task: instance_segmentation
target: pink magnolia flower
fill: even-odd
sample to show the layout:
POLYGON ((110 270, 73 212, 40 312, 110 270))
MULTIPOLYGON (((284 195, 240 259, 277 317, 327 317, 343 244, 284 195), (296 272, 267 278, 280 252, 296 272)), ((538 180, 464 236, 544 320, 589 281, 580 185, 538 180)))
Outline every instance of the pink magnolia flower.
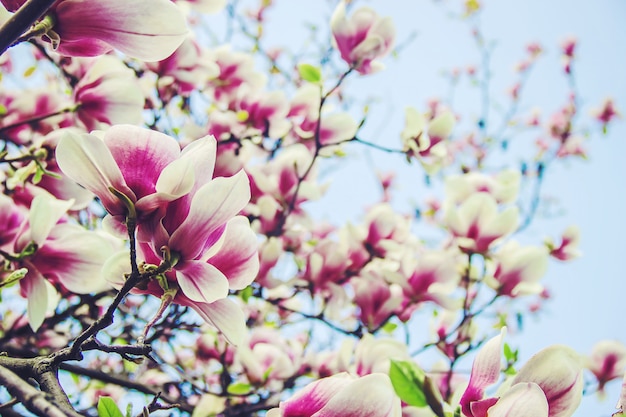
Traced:
POLYGON ((35 249, 33 253, 15 262, 16 266, 29 269, 26 276, 20 280, 21 294, 28 299, 28 317, 30 326, 36 331, 43 323, 50 299, 54 291, 50 283, 59 285, 64 289, 73 293, 84 294, 107 289, 108 283, 100 278, 100 271, 103 265, 116 249, 109 239, 77 225, 63 222, 62 218, 73 203, 72 201, 62 201, 42 193, 33 199, 28 218, 14 244, 14 253, 19 254, 30 246, 35 249))
POLYGON ((495 198, 488 193, 475 193, 458 206, 450 205, 445 211, 445 221, 451 232, 455 237, 460 248, 465 251, 481 253, 487 252, 493 243, 515 231, 518 224, 518 209, 514 205, 500 212, 495 198))
POLYGON ((60 38, 56 51, 62 54, 72 56, 95 56, 105 54, 114 48, 129 56, 146 61, 156 61, 167 57, 180 45, 188 34, 184 17, 176 5, 168 0, 135 0, 131 2, 120 0, 101 1, 97 0, 59 0, 50 11, 55 22, 53 30, 60 38))
POLYGON ((450 296, 458 286, 461 276, 458 271, 455 255, 459 252, 432 251, 425 251, 416 256, 412 253, 402 259, 400 270, 403 278, 399 283, 402 288, 407 304, 405 314, 410 314, 417 308, 419 303, 426 301, 432 301, 446 308, 454 308, 458 305, 450 296))
POLYGON ((390 284, 386 282, 379 272, 374 269, 369 269, 364 271, 357 277, 351 279, 350 282, 354 290, 354 302, 359 308, 359 316, 360 320, 368 329, 372 330, 377 329, 385 323, 396 311, 400 307, 402 300, 402 289, 396 284, 390 284))
POLYGON ((457 204, 461 203, 474 193, 481 192, 489 193, 495 198, 498 203, 503 204, 514 203, 517 198, 520 186, 521 178, 520 171, 509 169, 497 173, 496 175, 489 175, 479 172, 471 172, 461 175, 450 175, 445 177, 445 192, 446 198, 457 204))
POLYGON ((408 158, 416 156, 429 173, 433 173, 441 167, 448 155, 447 141, 453 130, 457 119, 451 111, 441 111, 437 115, 433 109, 430 115, 422 113, 411 107, 407 107, 405 111, 405 126, 401 134, 404 149, 408 158), (432 119, 427 121, 427 116, 432 119))
POLYGON ((569 226, 563 233, 560 245, 557 247, 551 239, 546 239, 546 245, 550 253, 550 255, 559 260, 566 261, 574 259, 582 255, 581 254, 578 248, 580 239, 580 232, 578 226, 569 226))
POLYGON ((538 281, 545 275, 548 264, 548 254, 544 247, 540 247, 528 246, 522 247, 516 242, 508 242, 493 255, 493 259, 495 264, 495 270, 492 275, 485 278, 485 282, 500 294, 513 297, 536 294, 540 294, 544 288, 538 281))
POLYGON ((293 97, 288 115, 291 118, 295 135, 311 148, 315 146, 314 139, 317 133, 320 145, 329 145, 352 139, 356 134, 358 127, 353 118, 348 113, 333 113, 329 114, 323 113, 320 122, 320 105, 321 97, 319 88, 311 84, 306 84, 300 87, 293 97), (319 122, 319 130, 317 126, 319 122))
POLYGON ((388 375, 380 373, 375 373, 358 378, 346 373, 342 373, 330 377, 321 379, 310 384, 305 387, 288 400, 280 403, 279 407, 268 411, 268 417, 338 417, 398 417, 402 416, 400 400, 395 393, 388 375))
POLYGON ((254 70, 254 60, 252 56, 244 53, 231 51, 228 46, 224 46, 212 51, 209 55, 211 60, 217 64, 220 70, 219 76, 209 82, 209 87, 212 88, 213 96, 216 101, 227 104, 236 98, 239 88, 243 85, 248 85, 251 91, 256 91, 262 88, 265 83, 265 79, 262 74, 254 70))
MULTIPOLYGON (((63 137, 57 148, 57 159, 63 171, 96 194, 117 223, 112 226, 124 224, 128 208, 110 189, 114 189, 132 204, 136 213, 139 243, 137 249, 139 260, 151 265, 160 265, 166 258, 174 260, 169 271, 165 273, 170 288, 178 289, 172 302, 192 307, 208 322, 220 329, 231 342, 238 344, 245 334, 245 318, 240 308, 226 298, 230 290, 241 290, 251 283, 259 269, 256 237, 245 217, 236 215, 250 202, 250 187, 246 174, 242 171, 229 178, 219 177, 213 179, 216 143, 213 137, 205 137, 189 144, 182 152, 174 139, 160 133, 131 126, 115 126, 106 131, 102 139, 92 135, 63 137)), ((124 274, 129 269, 127 253, 121 253, 109 259, 103 273, 111 282, 122 285, 124 274)), ((153 279, 136 292, 162 296, 165 290, 153 279)))
MULTIPOLYGON (((79 135, 68 131, 59 141, 56 152, 57 162, 63 173, 98 196, 105 208, 114 218, 106 221, 117 230, 125 221, 127 207, 110 189, 115 189, 134 204, 140 226, 144 219, 158 209, 162 209, 169 203, 190 193, 192 189, 211 180, 213 168, 212 164, 207 164, 202 168, 190 162, 197 157, 205 157, 209 160, 214 159, 215 149, 214 139, 208 137, 198 140, 187 146, 182 153, 178 144, 174 139, 162 133, 129 125, 115 125, 103 133, 79 135)), ((126 229, 121 227, 122 233, 126 229)))
POLYGON ((535 383, 541 388, 549 404, 549 417, 570 417, 578 407, 582 398, 583 385, 582 358, 572 349, 566 346, 555 345, 546 348, 534 355, 519 371, 513 380, 513 385, 520 383, 535 383))
POLYGON ((594 375, 598 381, 598 390, 602 392, 606 383, 622 376, 626 369, 626 346, 619 341, 605 340, 597 343, 592 347, 592 352, 587 361, 587 367, 594 375))
POLYGON ((460 401, 462 412, 468 417, 518 416, 523 417, 571 417, 581 401, 583 384, 582 363, 580 356, 569 347, 558 345, 548 347, 534 355, 519 371, 512 381, 511 387, 506 390, 501 397, 484 398, 485 390, 499 380, 502 346, 505 329, 504 327, 500 334, 488 341, 477 354, 473 364, 469 384, 460 401))
POLYGON ((220 71, 216 63, 212 62, 208 57, 204 50, 191 38, 186 38, 180 46, 168 57, 158 62, 152 63, 148 63, 147 67, 159 76, 159 89, 161 97, 168 97, 166 90, 172 90, 172 93, 187 95, 195 88, 204 88, 210 80, 218 76, 220 71))
POLYGON ((612 98, 606 98, 600 107, 594 110, 593 114, 597 121, 599 121, 603 126, 607 126, 610 122, 616 118, 622 117, 617 109, 612 98))
POLYGON ((85 74, 81 77, 74 90, 74 97, 78 108, 76 113, 78 117, 89 131, 100 128, 101 123, 110 125, 127 123, 132 124, 139 124, 142 120, 142 113, 144 106, 144 97, 133 71, 127 67, 118 59, 112 56, 105 55, 87 64, 88 68, 85 74))
POLYGON ((395 39, 395 29, 390 17, 381 18, 370 8, 363 7, 354 12, 350 19, 346 19, 346 1, 340 1, 333 14, 330 23, 334 42, 344 60, 361 74, 369 74, 380 70, 385 67, 377 59, 385 56, 392 50, 395 39))

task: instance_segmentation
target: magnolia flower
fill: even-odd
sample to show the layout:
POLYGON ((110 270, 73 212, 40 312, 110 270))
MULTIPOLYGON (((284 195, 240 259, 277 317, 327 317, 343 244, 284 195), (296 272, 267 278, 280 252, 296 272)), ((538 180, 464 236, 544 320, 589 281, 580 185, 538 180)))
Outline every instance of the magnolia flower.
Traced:
POLYGON ((401 134, 401 138, 404 146, 404 150, 409 156, 432 157, 437 159, 441 159, 445 157, 447 152, 445 146, 445 142, 453 131, 456 121, 454 114, 449 111, 442 112, 427 122, 426 116, 410 106, 405 109, 405 126, 401 134))
POLYGON ((626 346, 619 341, 605 340, 597 343, 593 346, 591 354, 587 361, 587 367, 594 375, 598 381, 598 390, 602 392, 606 383, 622 376, 626 369, 626 346))
POLYGON ((336 375, 313 382, 298 392, 289 400, 281 402, 278 408, 273 409, 268 412, 267 417, 299 417, 303 416, 320 417, 340 416, 345 417, 398 417, 402 416, 400 399, 396 395, 387 374, 375 373, 358 378, 346 373, 341 373, 336 375))
POLYGON ((100 270, 105 261, 113 254, 114 248, 110 240, 101 236, 95 232, 86 230, 80 226, 60 221, 74 202, 58 200, 46 194, 40 194, 33 199, 28 218, 14 244, 14 253, 21 254, 33 250, 32 254, 27 255, 15 262, 17 267, 27 268, 26 276, 20 280, 21 294, 28 299, 28 318, 30 326, 36 331, 42 324, 54 290, 49 283, 58 284, 70 292, 84 294, 104 290, 109 285, 100 278, 100 270))
POLYGON ((503 204, 514 203, 517 198, 520 186, 521 176, 520 172, 516 170, 508 169, 498 173, 494 176, 490 176, 479 172, 472 172, 461 175, 450 175, 445 178, 445 197, 456 204, 461 203, 474 193, 481 192, 489 193, 495 198, 497 202, 503 204))
POLYGON ((493 257, 495 264, 495 271, 493 271, 493 275, 486 278, 486 283, 500 294, 512 297, 527 295, 538 294, 542 292, 544 287, 538 282, 545 274, 548 266, 548 254, 544 247, 540 247, 528 246, 522 247, 516 242, 509 242, 501 248, 493 257))
MULTIPOLYGON (((213 137, 206 137, 191 143, 181 152, 178 144, 172 137, 156 132, 131 126, 115 126, 105 132, 102 139, 92 135, 69 135, 62 138, 57 148, 57 160, 63 172, 96 194, 112 217, 108 223, 119 232, 130 212, 134 212, 138 233, 137 254, 139 261, 149 265, 158 265, 168 261, 172 267, 164 274, 169 288, 176 291, 172 302, 192 307, 208 322, 216 326, 233 343, 238 344, 245 334, 245 318, 242 311, 227 298, 229 290, 241 290, 251 283, 259 268, 256 237, 246 217, 236 216, 250 200, 250 184, 243 170, 231 177, 213 178, 216 143, 213 137)), ((123 284, 124 274, 128 272, 128 254, 123 252, 109 259, 102 273, 110 281, 118 285, 123 284)), ((166 292, 162 282, 153 280, 135 291, 161 297, 166 292)))
POLYGON ((484 398, 485 390, 499 379, 502 347, 505 327, 500 334, 487 342, 478 353, 473 364, 469 384, 460 401, 463 414, 469 417, 503 417, 507 416, 524 417, 571 417, 582 399, 583 378, 581 357, 569 347, 558 345, 548 347, 534 355, 519 371, 513 379, 509 388, 499 397, 484 398))
POLYGON ((76 85, 74 91, 75 101, 78 106, 77 115, 89 131, 100 128, 100 123, 105 123, 110 125, 123 123, 138 124, 142 122, 142 113, 144 106, 144 97, 133 71, 127 67, 118 59, 112 56, 105 55, 92 62, 85 74, 76 85))
POLYGON ((572 349, 566 346, 556 345, 544 349, 533 356, 519 371, 513 380, 513 386, 518 383, 535 383, 541 388, 548 402, 549 408, 549 417, 570 417, 578 407, 582 398, 583 385, 582 358, 572 349))
MULTIPOLYGON (((168 0, 109 0, 105 1, 93 0, 59 0, 49 11, 54 23, 52 30, 46 36, 61 54, 72 56, 98 56, 115 49, 129 56, 146 61, 157 61, 167 57, 182 43, 187 34, 185 18, 176 5, 168 0)), ((24 2, 23 0, 7 2, 19 7, 24 2)), ((2 2, 6 5, 7 1, 2 2)))
POLYGON ((381 18, 370 8, 363 7, 354 12, 350 19, 346 19, 346 1, 340 1, 333 14, 330 23, 334 42, 344 60, 361 74, 368 74, 381 70, 385 66, 376 60, 385 56, 392 50, 395 39, 395 29, 390 17, 381 18))
POLYGON ((550 255, 559 260, 566 261, 574 259, 582 255, 581 254, 578 248, 580 239, 580 231, 578 227, 574 225, 567 228, 563 233, 561 240, 561 244, 557 247, 552 240, 548 238, 545 242, 547 247, 550 252, 550 255))
POLYGON ((191 192, 192 188, 208 182, 212 175, 212 166, 197 167, 189 162, 200 155, 210 159, 215 152, 214 139, 207 137, 196 141, 186 147, 182 154, 176 140, 159 132, 128 125, 116 125, 103 132, 81 135, 67 131, 59 141, 56 152, 57 162, 63 173, 98 196, 106 210, 114 217, 105 221, 111 226, 123 232, 128 207, 115 193, 121 194, 133 204, 139 224, 152 213, 167 204, 191 192))
POLYGON ((469 197, 457 207, 449 205, 445 213, 445 220, 452 233, 456 238, 460 248, 466 251, 481 253, 488 251, 491 245, 497 240, 515 231, 518 223, 518 207, 510 207, 499 213, 497 202, 494 197, 486 193, 475 193, 469 197))

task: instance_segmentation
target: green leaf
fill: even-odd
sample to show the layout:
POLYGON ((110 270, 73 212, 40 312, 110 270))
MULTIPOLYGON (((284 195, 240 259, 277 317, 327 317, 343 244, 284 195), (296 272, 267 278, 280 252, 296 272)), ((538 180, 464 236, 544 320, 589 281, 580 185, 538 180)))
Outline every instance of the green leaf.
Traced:
POLYGON ((245 288, 240 292, 241 297, 244 302, 244 303, 248 303, 249 298, 252 296, 253 292, 253 288, 250 286, 249 286, 245 288))
POLYGON ((505 359, 508 361, 512 361, 514 358, 514 354, 509 344, 508 343, 504 343, 504 347, 503 345, 505 359))
POLYGON ((98 402, 98 417, 125 417, 123 415, 114 401, 111 397, 101 396, 98 402))
POLYGON ((322 78, 320 69, 312 65, 304 63, 300 63, 302 64, 298 64, 298 71, 302 79, 311 83, 318 84, 321 82, 322 78))
POLYGON ((388 322, 383 325, 382 330, 387 333, 393 333, 398 326, 396 323, 395 323, 388 322))
POLYGON ((251 389, 251 385, 246 383, 237 382, 228 386, 227 392, 230 394, 237 395, 244 395, 250 393, 251 389))
POLYGON ((424 391, 424 385, 425 373, 415 363, 408 361, 397 361, 391 360, 389 376, 395 391, 402 401, 412 406, 420 407, 424 407, 428 405, 424 391))

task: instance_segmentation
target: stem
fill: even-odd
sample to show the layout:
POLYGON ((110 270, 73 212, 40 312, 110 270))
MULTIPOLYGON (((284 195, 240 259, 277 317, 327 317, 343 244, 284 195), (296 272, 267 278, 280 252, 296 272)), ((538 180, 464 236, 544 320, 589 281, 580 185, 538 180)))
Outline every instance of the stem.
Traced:
POLYGON ((25 32, 39 19, 46 13, 56 0, 27 0, 17 12, 10 17, 0 29, 0 56, 25 32))

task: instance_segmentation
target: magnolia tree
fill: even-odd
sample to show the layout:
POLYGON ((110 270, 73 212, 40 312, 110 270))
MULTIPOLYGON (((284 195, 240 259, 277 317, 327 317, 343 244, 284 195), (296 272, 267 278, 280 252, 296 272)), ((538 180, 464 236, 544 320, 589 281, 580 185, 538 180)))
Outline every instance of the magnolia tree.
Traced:
MULTIPOLYGON (((551 258, 565 263, 578 256, 579 229, 570 226, 556 239, 525 245, 518 243, 537 213, 540 185, 551 166, 586 154, 585 139, 606 130, 618 113, 611 99, 599 104, 592 119, 582 114, 575 85, 576 40, 561 44, 562 75, 572 88, 560 108, 549 115, 525 114, 517 108, 530 71, 543 52, 540 44, 530 44, 517 68, 519 81, 509 93, 510 110, 497 116, 499 127, 483 118, 467 124, 452 102, 406 103, 405 126, 397 126, 398 137, 364 137, 370 110, 351 98, 350 82, 381 71, 410 39, 397 39, 394 21, 355 1, 329 2, 328 25, 310 28, 310 37, 300 51, 274 48, 265 41, 266 13, 278 5, 269 0, 243 4, 214 0, 2 0, 0 112, 1 220, 0 415, 74 416, 177 415, 205 416, 490 416, 567 417, 573 415, 584 393, 602 392, 608 382, 623 377, 626 347, 617 341, 600 341, 589 355, 561 345, 545 347, 524 363, 518 363, 518 349, 507 343, 507 331, 520 331, 522 317, 542 309, 549 294, 541 282, 551 258), (439 197, 404 211, 396 204, 393 173, 379 174, 381 198, 345 225, 326 221, 316 212, 332 184, 320 178, 338 161, 346 164, 355 147, 396 158, 396 164, 412 164, 439 197), (529 132, 541 138, 512 164, 494 163, 493 153, 507 151, 507 138, 529 132), (208 13, 220 15, 227 35, 219 37, 206 23, 208 13), (424 239, 421 230, 435 231, 437 239, 424 239)), ((482 12, 480 3, 470 0, 454 5, 480 51, 488 53, 489 45, 473 18, 482 12)), ((479 67, 466 70, 489 112, 489 68, 479 67)), ((622 389, 616 416, 626 403, 626 388, 622 389)), ((451 84, 461 75, 451 72, 451 84)))

